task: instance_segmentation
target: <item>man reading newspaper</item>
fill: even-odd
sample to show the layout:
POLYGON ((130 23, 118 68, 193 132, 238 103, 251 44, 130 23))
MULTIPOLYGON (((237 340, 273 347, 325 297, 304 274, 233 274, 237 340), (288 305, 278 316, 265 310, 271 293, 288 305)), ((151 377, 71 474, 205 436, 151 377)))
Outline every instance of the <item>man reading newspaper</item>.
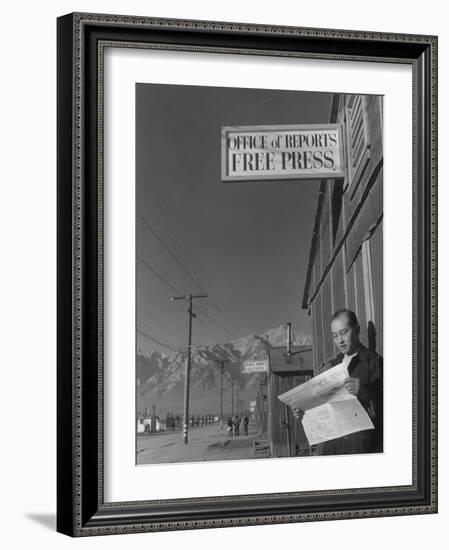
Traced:
POLYGON ((335 312, 331 320, 331 330, 334 341, 341 353, 328 364, 326 371, 302 385, 278 397, 291 406, 296 418, 301 419, 310 444, 323 443, 322 454, 333 455, 383 452, 383 390, 382 359, 379 355, 363 346, 359 339, 360 327, 355 313, 346 309, 335 312), (336 438, 337 433, 342 436, 336 438))

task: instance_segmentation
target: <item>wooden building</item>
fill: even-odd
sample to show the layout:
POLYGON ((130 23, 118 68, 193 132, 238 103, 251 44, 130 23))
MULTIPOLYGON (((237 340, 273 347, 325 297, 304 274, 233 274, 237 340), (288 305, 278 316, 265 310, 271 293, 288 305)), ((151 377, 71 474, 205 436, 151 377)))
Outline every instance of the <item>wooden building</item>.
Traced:
POLYGON ((280 401, 278 396, 305 382, 313 375, 312 346, 292 346, 290 352, 286 353, 286 348, 270 348, 269 353, 269 373, 267 383, 268 407, 269 412, 268 425, 268 432, 272 457, 284 457, 309 454, 309 446, 301 422, 294 418, 291 408, 280 401))
POLYGON ((346 173, 343 179, 327 179, 321 181, 302 305, 312 317, 313 343, 313 361, 315 375, 336 354, 330 330, 330 320, 334 311, 344 308, 352 309, 357 315, 361 328, 361 340, 366 346, 382 355, 383 351, 383 160, 382 133, 382 96, 341 95, 335 94, 333 98, 329 122, 342 124, 346 164, 346 173))
MULTIPOLYGON (((278 399, 279 395, 307 381, 313 374, 313 355, 311 346, 293 346, 289 344, 285 347, 269 347, 268 352, 268 373, 260 377, 259 390, 257 397, 255 414, 260 439, 257 443, 261 448, 269 450, 269 454, 261 453, 260 456, 285 457, 310 454, 310 449, 301 423, 295 419, 290 408, 278 399)), ((290 324, 288 330, 288 342, 291 341, 290 324)))

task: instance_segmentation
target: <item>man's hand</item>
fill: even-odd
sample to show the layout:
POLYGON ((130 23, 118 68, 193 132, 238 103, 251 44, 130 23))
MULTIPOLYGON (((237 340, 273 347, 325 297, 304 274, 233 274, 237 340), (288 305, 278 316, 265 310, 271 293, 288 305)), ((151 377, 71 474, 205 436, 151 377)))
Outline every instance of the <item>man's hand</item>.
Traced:
POLYGON ((360 380, 357 378, 353 377, 349 377, 344 381, 344 385, 347 391, 351 394, 355 396, 357 396, 358 393, 360 388, 360 380))
POLYGON ((302 421, 303 418, 305 413, 301 410, 297 408, 293 407, 292 408, 293 414, 295 418, 296 419, 302 421))

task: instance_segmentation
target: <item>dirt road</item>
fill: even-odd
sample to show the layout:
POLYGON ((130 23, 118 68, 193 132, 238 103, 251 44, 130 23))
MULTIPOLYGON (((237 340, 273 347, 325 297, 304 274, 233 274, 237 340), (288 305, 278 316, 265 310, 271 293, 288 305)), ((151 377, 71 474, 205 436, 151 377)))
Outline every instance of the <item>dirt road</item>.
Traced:
POLYGON ((254 459, 253 442, 256 438, 255 427, 249 425, 249 435, 229 439, 226 428, 220 429, 218 423, 201 427, 197 427, 189 430, 189 443, 184 445, 182 431, 168 432, 152 435, 142 435, 137 438, 137 461, 138 465, 173 462, 198 462, 214 460, 254 459))

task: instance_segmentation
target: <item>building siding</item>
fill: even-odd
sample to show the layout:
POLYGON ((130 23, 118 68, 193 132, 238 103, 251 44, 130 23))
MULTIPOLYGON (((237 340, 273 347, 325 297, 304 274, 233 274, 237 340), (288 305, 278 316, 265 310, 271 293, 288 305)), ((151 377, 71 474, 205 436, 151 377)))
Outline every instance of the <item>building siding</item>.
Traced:
POLYGON ((323 181, 321 187, 324 197, 321 210, 317 211, 319 234, 309 261, 309 283, 305 290, 303 304, 312 316, 314 373, 320 372, 336 353, 330 331, 330 319, 336 310, 347 307, 357 314, 361 328, 360 339, 366 346, 383 355, 383 204, 382 99, 376 96, 363 96, 362 101, 350 96, 335 96, 333 113, 329 122, 339 122, 343 125, 346 153, 351 152, 361 161, 356 167, 348 168, 345 179, 323 181), (352 115, 350 109, 355 104, 358 110, 357 118, 352 115), (363 125, 359 115, 363 112, 363 125))

